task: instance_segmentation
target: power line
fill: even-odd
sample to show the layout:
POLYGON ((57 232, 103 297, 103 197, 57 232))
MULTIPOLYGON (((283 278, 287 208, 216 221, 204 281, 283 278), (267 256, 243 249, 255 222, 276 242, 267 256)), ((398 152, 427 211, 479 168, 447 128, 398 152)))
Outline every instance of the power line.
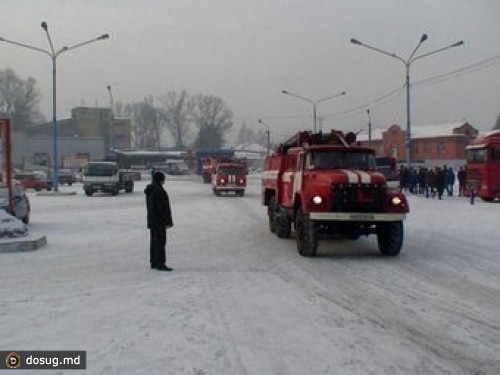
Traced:
MULTIPOLYGON (((453 79, 491 67, 500 63, 500 53, 491 57, 452 71, 434 76, 412 83, 413 88, 414 87, 430 85, 453 79)), ((376 108, 394 100, 402 94, 405 87, 405 85, 403 85, 382 95, 357 106, 341 111, 323 115, 320 117, 327 118, 342 118, 354 116, 365 112, 367 108, 376 108)), ((271 120, 309 118, 309 115, 291 115, 287 116, 260 116, 259 118, 271 120)), ((258 117, 248 117, 244 118, 235 118, 235 120, 248 121, 256 121, 258 117)))

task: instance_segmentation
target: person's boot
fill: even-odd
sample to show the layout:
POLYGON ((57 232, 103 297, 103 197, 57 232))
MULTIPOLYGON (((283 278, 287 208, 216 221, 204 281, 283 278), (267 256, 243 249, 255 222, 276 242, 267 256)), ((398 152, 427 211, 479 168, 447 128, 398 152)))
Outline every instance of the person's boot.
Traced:
POLYGON ((155 268, 158 270, 163 271, 173 271, 173 268, 169 267, 165 265, 162 265, 155 268))

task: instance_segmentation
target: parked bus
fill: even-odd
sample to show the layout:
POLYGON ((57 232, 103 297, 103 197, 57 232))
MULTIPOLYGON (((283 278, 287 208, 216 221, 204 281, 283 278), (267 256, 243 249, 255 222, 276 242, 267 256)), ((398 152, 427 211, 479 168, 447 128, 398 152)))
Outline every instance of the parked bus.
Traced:
POLYGON ((500 130, 496 130, 485 135, 472 140, 466 148, 466 153, 467 163, 466 167, 467 179, 467 187, 469 194, 474 194, 485 201, 490 202, 496 198, 500 198, 500 130))

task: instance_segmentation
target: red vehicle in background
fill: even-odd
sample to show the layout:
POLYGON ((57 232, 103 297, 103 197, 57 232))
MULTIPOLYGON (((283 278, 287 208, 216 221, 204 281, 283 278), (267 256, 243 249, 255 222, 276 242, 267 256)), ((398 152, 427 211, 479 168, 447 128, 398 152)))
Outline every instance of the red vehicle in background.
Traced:
POLYGON ((213 164, 212 184, 212 188, 215 195, 219 196, 223 193, 233 192, 237 195, 243 197, 245 192, 246 184, 246 167, 241 163, 229 160, 219 160, 213 164))
POLYGON ((50 191, 52 188, 52 182, 48 179, 46 173, 39 171, 34 171, 32 172, 19 172, 14 174, 14 179, 19 180, 22 184, 25 190, 26 189, 32 188, 37 191, 41 191, 43 189, 50 191))
POLYGON ((201 172, 202 176, 202 179, 204 183, 210 183, 212 180, 212 176, 213 162, 211 158, 203 159, 201 172))
POLYGON ((466 166, 467 184, 467 189, 469 194, 473 194, 485 201, 490 202, 496 198, 500 198, 500 130, 496 130, 485 135, 472 140, 466 148, 466 154, 467 162, 466 166))

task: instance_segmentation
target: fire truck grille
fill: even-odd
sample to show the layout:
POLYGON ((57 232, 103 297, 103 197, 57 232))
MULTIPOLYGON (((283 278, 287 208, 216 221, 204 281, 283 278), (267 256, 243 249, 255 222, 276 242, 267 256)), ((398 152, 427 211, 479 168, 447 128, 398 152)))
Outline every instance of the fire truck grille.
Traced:
POLYGON ((340 185, 332 185, 332 212, 382 212, 386 198, 386 189, 384 186, 372 184, 344 184, 340 185))

